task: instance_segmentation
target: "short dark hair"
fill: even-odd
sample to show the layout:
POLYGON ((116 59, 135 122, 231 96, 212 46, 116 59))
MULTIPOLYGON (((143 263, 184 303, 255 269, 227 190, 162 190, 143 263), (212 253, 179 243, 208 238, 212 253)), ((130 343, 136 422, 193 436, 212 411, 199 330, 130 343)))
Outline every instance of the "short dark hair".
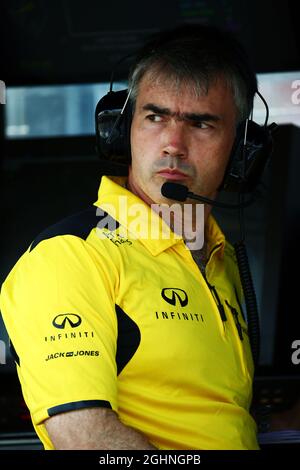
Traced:
POLYGON ((257 80, 246 52, 233 34, 212 26, 200 25, 184 25, 157 35, 139 51, 135 63, 129 73, 129 87, 131 91, 131 102, 134 108, 140 82, 146 73, 152 73, 152 79, 161 75, 167 76, 177 84, 184 82, 194 82, 194 88, 197 94, 207 93, 210 85, 223 76, 232 90, 238 114, 238 121, 245 119, 249 116, 253 107, 253 101, 257 88, 257 80))

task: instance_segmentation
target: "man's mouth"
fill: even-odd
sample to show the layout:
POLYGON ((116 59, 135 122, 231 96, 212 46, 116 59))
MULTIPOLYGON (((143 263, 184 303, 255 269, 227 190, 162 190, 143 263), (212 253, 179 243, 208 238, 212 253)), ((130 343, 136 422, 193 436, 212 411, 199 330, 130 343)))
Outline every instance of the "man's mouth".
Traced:
POLYGON ((172 169, 166 168, 167 169, 160 170, 157 174, 162 177, 169 180, 183 180, 188 178, 188 175, 176 169, 172 169))

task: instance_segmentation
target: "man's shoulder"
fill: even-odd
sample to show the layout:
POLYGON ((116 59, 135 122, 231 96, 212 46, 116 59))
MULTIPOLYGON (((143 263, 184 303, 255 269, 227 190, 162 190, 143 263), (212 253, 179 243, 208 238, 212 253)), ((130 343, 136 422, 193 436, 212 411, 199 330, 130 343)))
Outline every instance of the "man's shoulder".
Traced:
POLYGON ((99 222, 99 215, 97 215, 97 209, 94 205, 84 210, 69 216, 48 227, 38 234, 31 244, 29 250, 30 252, 34 249, 43 241, 51 239, 55 237, 62 236, 71 235, 79 238, 85 241, 93 228, 96 227, 99 222))

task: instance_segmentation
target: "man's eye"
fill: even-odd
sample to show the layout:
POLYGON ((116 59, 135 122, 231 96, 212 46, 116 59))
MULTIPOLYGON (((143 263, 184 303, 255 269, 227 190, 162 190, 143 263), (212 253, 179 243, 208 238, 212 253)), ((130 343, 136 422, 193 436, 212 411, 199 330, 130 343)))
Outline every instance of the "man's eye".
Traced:
POLYGON ((155 114, 151 114, 146 116, 146 119, 150 120, 152 122, 161 122, 162 120, 162 116, 155 114))
POLYGON ((195 121, 194 123, 193 121, 193 126, 197 128, 204 129, 208 129, 210 126, 204 122, 200 121, 195 121))

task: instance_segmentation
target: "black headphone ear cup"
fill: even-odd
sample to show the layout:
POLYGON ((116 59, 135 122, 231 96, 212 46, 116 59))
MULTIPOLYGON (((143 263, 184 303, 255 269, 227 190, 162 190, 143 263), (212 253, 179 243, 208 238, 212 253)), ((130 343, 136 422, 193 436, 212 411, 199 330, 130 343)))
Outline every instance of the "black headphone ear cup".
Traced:
POLYGON ((131 111, 130 102, 127 103, 122 114, 121 113, 128 94, 128 90, 122 90, 115 92, 112 91, 100 99, 96 106, 95 115, 96 144, 98 154, 101 159, 105 159, 122 163, 129 163, 130 159, 130 137, 131 111))
POLYGON ((218 189, 232 192, 249 192, 253 191, 259 182, 267 161, 272 153, 273 142, 270 129, 266 126, 261 126, 248 119, 246 135, 247 133, 246 142, 244 143, 246 121, 243 121, 238 127, 235 140, 221 187, 218 189))

